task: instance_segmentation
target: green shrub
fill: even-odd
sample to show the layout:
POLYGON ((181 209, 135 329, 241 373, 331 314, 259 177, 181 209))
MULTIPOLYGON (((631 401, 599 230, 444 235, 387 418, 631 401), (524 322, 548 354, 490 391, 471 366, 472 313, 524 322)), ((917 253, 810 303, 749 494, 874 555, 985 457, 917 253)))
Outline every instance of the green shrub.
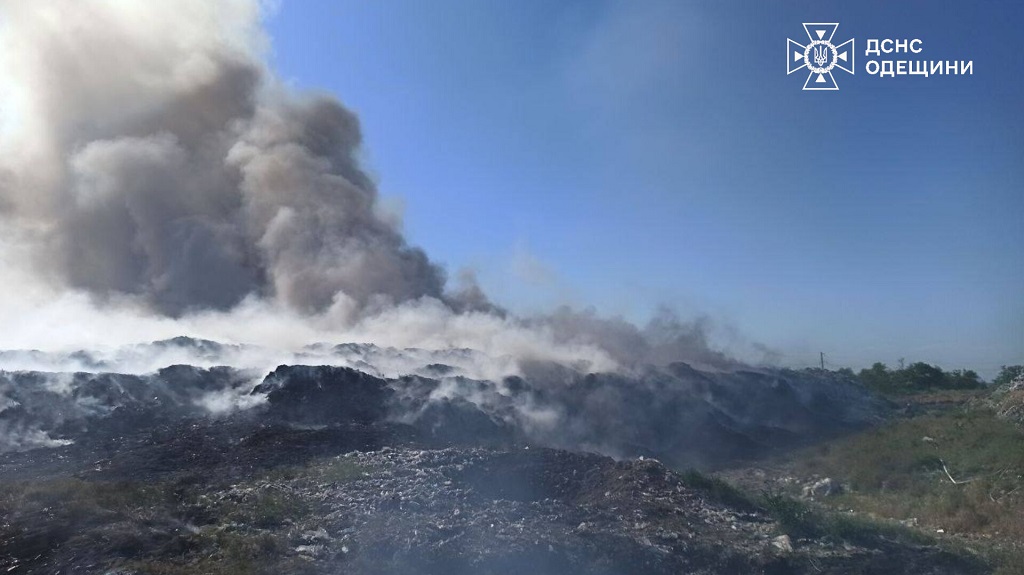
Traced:
POLYGON ((998 387, 1009 385, 1013 380, 1020 377, 1024 377, 1024 365, 1019 365, 1007 366, 1003 365, 999 373, 993 381, 993 386, 998 387))
POLYGON ((937 390, 966 390, 983 388, 984 384, 976 372, 962 369, 945 372, 940 368, 923 362, 915 362, 904 368, 892 370, 883 363, 877 361, 871 368, 863 369, 858 373, 858 378, 864 386, 883 394, 898 395, 937 390))

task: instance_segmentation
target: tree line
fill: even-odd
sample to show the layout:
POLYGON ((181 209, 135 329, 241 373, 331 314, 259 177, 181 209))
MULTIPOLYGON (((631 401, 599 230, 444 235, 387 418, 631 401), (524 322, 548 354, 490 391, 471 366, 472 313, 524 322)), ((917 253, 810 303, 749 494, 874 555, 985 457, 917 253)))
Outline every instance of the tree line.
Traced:
MULTIPOLYGON (((847 376, 858 380, 867 387, 878 392, 891 394, 912 393, 933 390, 960 390, 981 389, 988 386, 974 370, 960 369, 945 371, 939 367, 922 362, 917 362, 897 368, 892 368, 881 362, 876 362, 869 368, 862 369, 856 373, 851 368, 843 368, 837 371, 847 376)), ((992 382, 993 387, 1007 385, 1016 378, 1024 377, 1024 365, 1003 366, 1000 372, 992 382)))

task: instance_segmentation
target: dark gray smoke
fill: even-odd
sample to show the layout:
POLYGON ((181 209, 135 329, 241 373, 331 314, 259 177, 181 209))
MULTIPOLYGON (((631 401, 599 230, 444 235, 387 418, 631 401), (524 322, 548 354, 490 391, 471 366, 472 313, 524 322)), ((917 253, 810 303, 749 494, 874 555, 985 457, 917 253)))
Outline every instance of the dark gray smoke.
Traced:
POLYGON ((357 117, 330 96, 301 94, 281 85, 264 65, 266 47, 258 0, 169 0, 132 3, 109 0, 56 0, 21 2, 0 0, 0 177, 0 264, 7 274, 0 290, 0 322, 25 326, 16 338, 0 335, 0 344, 11 349, 33 346, 84 348, 187 335, 295 348, 319 340, 365 341, 402 347, 475 347, 498 359, 488 376, 514 375, 521 360, 570 363, 578 370, 603 370, 683 360, 707 366, 730 367, 735 363, 710 345, 706 320, 687 322, 663 311, 646 327, 566 309, 538 318, 516 318, 490 302, 469 273, 449 290, 443 270, 403 237, 397 217, 382 207, 375 184, 360 166, 361 133, 357 117))
POLYGON ((421 250, 408 246, 392 219, 380 211, 377 189, 356 161, 362 139, 357 118, 331 97, 291 95, 273 85, 256 54, 236 44, 186 30, 182 18, 196 19, 199 31, 251 27, 258 11, 248 3, 146 2, 144 10, 110 2, 56 2, 2 6, 9 46, 14 45, 8 68, 34 99, 20 112, 33 115, 34 132, 21 134, 39 154, 6 167, 0 190, 0 203, 7 206, 8 218, 36 231, 34 257, 39 269, 65 284, 103 296, 122 294, 139 296, 158 312, 173 315, 204 308, 228 309, 250 294, 276 299, 305 312, 320 312, 334 305, 355 312, 423 297, 443 297, 444 274, 421 250), (167 30, 147 29, 139 16, 168 21, 167 30), (47 17, 54 8, 63 12, 59 18, 47 17))

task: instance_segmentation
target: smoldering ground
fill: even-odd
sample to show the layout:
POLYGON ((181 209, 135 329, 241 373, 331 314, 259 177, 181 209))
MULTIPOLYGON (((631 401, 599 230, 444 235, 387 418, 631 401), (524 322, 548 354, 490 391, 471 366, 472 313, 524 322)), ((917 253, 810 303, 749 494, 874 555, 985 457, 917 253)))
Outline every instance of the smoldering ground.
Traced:
MULTIPOLYGON (((22 572, 122 571, 117 563, 167 560, 168 572, 227 571, 218 560, 248 553, 249 537, 288 560, 311 553, 302 570, 369 572, 434 572, 554 572, 591 572, 684 571, 695 565, 734 565, 740 525, 751 571, 759 571, 767 539, 752 540, 766 522, 741 520, 679 485, 657 462, 626 462, 522 447, 526 444, 596 451, 618 457, 653 456, 680 467, 744 457, 872 423, 886 408, 863 389, 825 374, 748 369, 716 345, 714 323, 661 311, 645 326, 569 308, 523 318, 500 308, 472 280, 452 287, 438 263, 406 240, 359 161, 361 137, 358 119, 330 95, 297 93, 279 82, 264 62, 269 45, 261 28, 264 6, 257 0, 0 0, 0 327, 0 468, 5 484, 60 486, 53 499, 6 498, 0 536, 0 566, 22 572), (75 489, 125 492, 133 513, 83 504, 75 489), (317 470, 325 461, 352 477, 267 480, 266 471, 317 470), (292 501, 331 505, 326 512, 293 513, 292 501), (276 507, 281 522, 254 514, 276 507)), ((253 572, 248 556, 236 571, 253 572)), ((291 572, 268 560, 267 571, 291 572)))

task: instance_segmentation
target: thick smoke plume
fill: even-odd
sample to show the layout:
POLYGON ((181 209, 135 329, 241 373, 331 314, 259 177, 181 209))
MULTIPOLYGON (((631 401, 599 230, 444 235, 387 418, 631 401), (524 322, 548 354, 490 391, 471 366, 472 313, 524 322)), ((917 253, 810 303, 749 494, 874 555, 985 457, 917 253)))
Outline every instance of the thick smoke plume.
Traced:
POLYGON ((644 330, 624 321, 602 319, 594 313, 565 310, 541 317, 516 318, 493 305, 477 286, 447 290, 444 271, 403 237, 397 217, 382 208, 374 182, 359 165, 361 137, 358 119, 331 96, 299 94, 279 83, 264 63, 269 46, 261 27, 264 7, 255 0, 92 1, 64 0, 0 2, 0 259, 7 275, 0 291, 0 320, 20 330, 0 337, 0 347, 90 348, 185 335, 292 348, 318 341, 364 341, 387 345, 436 349, 473 347, 502 360, 499 376, 517 372, 506 359, 557 362, 584 370, 610 370, 629 365, 684 360, 722 367, 733 362, 710 347, 705 324, 662 314, 644 330))
POLYGON ((126 3, 65 1, 49 3, 10 3, 4 6, 6 67, 13 83, 25 90, 14 121, 23 120, 16 163, 5 165, 2 196, 10 216, 37 234, 35 259, 42 270, 68 285, 100 295, 134 294, 161 314, 178 315, 196 309, 230 309, 250 294, 275 298, 296 309, 317 313, 335 307, 348 314, 423 297, 442 298, 443 274, 422 251, 408 246, 392 221, 378 211, 377 190, 356 162, 361 136, 356 117, 329 97, 292 97, 273 84, 259 59, 258 7, 242 2, 149 2, 129 8, 126 3))

